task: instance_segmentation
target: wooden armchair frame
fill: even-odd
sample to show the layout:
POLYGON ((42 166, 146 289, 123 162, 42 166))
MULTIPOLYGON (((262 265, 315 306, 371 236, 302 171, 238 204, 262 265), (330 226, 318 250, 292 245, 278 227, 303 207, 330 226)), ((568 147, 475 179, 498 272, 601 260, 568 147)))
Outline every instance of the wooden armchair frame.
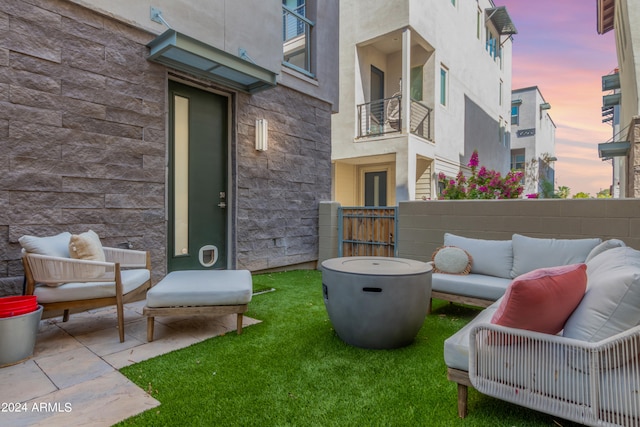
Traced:
POLYGON ((124 316, 123 305, 128 302, 135 301, 144 296, 146 292, 151 286, 151 265, 149 252, 107 247, 103 247, 106 262, 82 260, 33 254, 23 251, 22 261, 25 273, 27 295, 33 295, 38 283, 60 284, 75 283, 113 282, 115 287, 114 296, 88 299, 61 301, 45 303, 39 302, 43 307, 43 312, 58 310, 63 310, 63 322, 68 320, 70 310, 81 311, 112 305, 116 306, 120 342, 124 342, 124 316), (121 268, 143 268, 149 270, 149 280, 127 293, 123 292, 121 268), (93 277, 91 273, 97 269, 104 269, 104 274, 97 278, 93 277))

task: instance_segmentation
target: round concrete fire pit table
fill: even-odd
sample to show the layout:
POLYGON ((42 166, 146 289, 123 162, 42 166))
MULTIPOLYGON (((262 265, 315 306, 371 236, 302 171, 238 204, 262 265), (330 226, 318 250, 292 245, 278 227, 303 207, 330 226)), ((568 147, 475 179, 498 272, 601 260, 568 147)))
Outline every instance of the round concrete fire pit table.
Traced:
POLYGON ((431 295, 431 264, 407 259, 383 257, 346 257, 326 260, 322 264, 322 275, 324 302, 330 319, 335 330, 341 339, 350 345, 371 349, 389 349, 405 346, 413 342, 426 317, 431 295))

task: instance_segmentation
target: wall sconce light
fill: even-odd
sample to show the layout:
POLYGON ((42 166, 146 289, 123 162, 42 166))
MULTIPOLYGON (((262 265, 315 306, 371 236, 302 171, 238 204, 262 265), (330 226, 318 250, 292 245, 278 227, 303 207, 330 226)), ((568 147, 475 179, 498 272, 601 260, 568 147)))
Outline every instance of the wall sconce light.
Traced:
POLYGON ((255 149, 259 151, 266 151, 268 147, 268 123, 266 119, 257 119, 256 122, 256 130, 255 149))

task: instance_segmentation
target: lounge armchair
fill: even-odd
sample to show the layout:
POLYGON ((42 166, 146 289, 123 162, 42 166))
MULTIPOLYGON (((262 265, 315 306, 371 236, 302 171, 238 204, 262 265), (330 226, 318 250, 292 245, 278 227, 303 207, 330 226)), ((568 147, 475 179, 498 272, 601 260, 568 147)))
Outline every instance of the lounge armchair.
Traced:
POLYGON ((70 232, 62 234, 45 238, 34 238, 30 236, 20 241, 23 246, 23 255, 22 259, 25 273, 27 295, 37 295, 38 304, 43 306, 45 312, 58 311, 63 310, 63 322, 68 320, 70 310, 81 311, 112 305, 116 305, 120 343, 124 341, 124 316, 123 307, 124 303, 142 299, 151 285, 151 274, 150 257, 149 252, 100 246, 105 260, 77 259, 65 255, 64 242, 69 245, 70 232), (35 244, 28 239, 50 239, 46 244, 35 244), (29 252, 30 249, 40 253, 29 252))

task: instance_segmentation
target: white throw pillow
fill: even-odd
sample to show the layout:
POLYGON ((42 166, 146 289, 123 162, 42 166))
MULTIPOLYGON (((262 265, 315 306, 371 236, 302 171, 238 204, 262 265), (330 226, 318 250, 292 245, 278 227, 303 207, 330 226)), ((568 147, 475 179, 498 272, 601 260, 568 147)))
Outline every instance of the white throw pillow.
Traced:
POLYGON ((537 269, 565 265, 584 263, 588 255, 597 245, 601 243, 601 239, 597 238, 579 239, 562 239, 534 238, 516 234, 512 235, 513 253, 513 266, 510 275, 513 278, 537 269))
POLYGON ((19 242, 26 252, 42 255, 69 258, 70 256, 68 248, 71 235, 69 232, 64 232, 54 236, 40 237, 25 235, 19 238, 19 242))
POLYGON ((587 264, 587 289, 581 302, 566 322, 563 335, 567 337, 590 342, 597 342, 629 329, 640 324, 640 251, 627 247, 610 249, 591 259, 587 264))
POLYGON ((513 261, 512 242, 509 240, 489 240, 469 238, 448 233, 444 234, 444 246, 455 246, 464 250, 471 256, 472 260, 471 273, 488 275, 497 277, 510 278, 510 273, 513 261))
POLYGON ((472 262, 472 257, 464 250, 454 246, 444 246, 439 248, 433 253, 432 258, 434 265, 434 272, 438 273, 466 275, 470 273, 472 262))

